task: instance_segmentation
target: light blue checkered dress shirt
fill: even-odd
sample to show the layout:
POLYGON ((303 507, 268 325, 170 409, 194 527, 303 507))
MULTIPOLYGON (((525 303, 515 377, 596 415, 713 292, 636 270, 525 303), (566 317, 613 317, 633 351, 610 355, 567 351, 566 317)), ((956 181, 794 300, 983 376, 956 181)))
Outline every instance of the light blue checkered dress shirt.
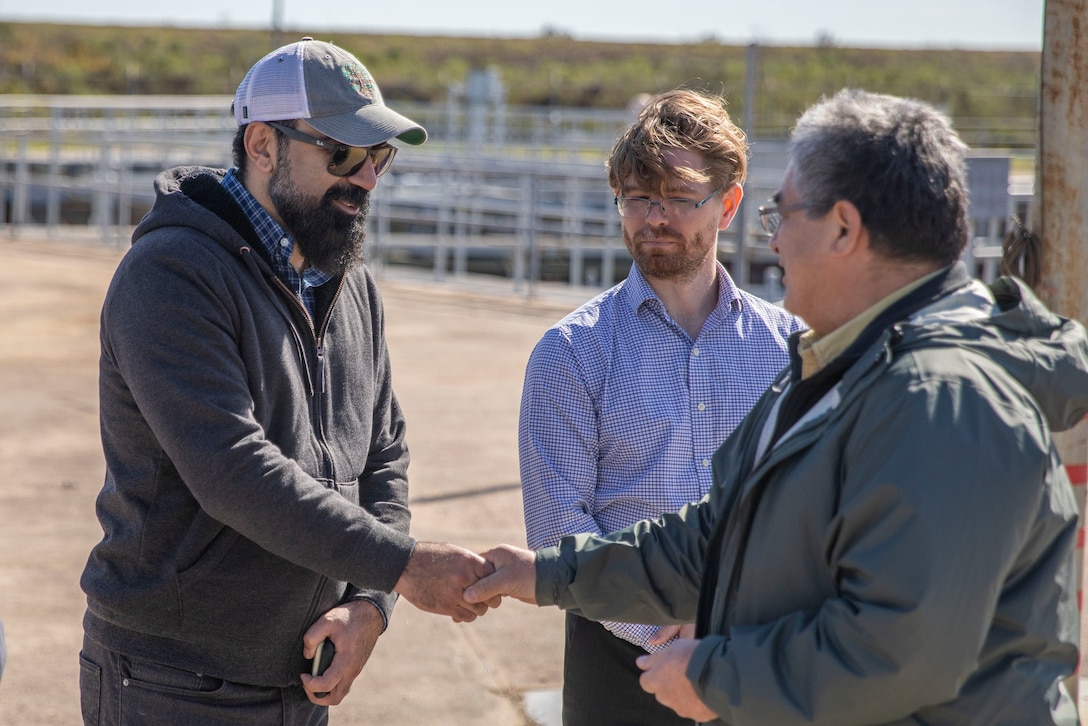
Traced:
MULTIPOLYGON (((706 495, 712 483, 711 456, 787 363, 787 339, 792 332, 805 328, 802 322, 779 307, 739 290, 719 263, 718 302, 694 341, 666 312, 663 304, 634 265, 627 279, 575 310, 547 331, 529 358, 522 397, 519 430, 520 465, 528 545, 534 549, 556 544, 565 535, 587 532, 605 534, 677 509, 706 495)), ((605 626, 615 634, 654 653, 648 641, 657 627, 605 622, 605 626)))

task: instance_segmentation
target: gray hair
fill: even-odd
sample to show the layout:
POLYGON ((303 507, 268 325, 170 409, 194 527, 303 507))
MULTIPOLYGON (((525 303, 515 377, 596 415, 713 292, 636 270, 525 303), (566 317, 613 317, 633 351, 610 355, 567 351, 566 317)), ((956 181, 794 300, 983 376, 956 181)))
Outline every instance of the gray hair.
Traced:
POLYGON ((827 213, 838 200, 848 200, 858 208, 875 250, 891 259, 951 264, 957 260, 968 240, 966 167, 965 160, 966 147, 951 126, 947 118, 931 106, 921 101, 846 89, 806 110, 791 135, 791 162, 797 187, 811 217, 827 213))

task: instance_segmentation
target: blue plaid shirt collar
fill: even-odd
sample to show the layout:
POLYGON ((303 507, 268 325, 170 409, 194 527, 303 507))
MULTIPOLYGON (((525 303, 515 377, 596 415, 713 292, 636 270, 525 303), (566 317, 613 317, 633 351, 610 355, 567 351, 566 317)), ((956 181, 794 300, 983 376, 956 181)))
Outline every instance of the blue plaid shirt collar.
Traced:
MULTIPOLYGON (((656 293, 644 277, 636 264, 632 264, 630 273, 623 284, 623 292, 632 310, 637 310, 643 305, 649 302, 654 305, 659 312, 665 313, 664 305, 656 293)), ((734 306, 738 309, 742 306, 742 300, 737 288, 725 269, 720 262, 716 262, 717 267, 718 297, 716 306, 711 315, 724 315, 727 310, 734 306)))
POLYGON ((312 267, 307 268, 300 275, 289 262, 295 243, 294 238, 280 226, 244 186, 236 174, 236 169, 231 169, 225 174, 222 185, 240 206, 252 224, 265 253, 265 257, 275 273, 290 289, 296 292, 308 311, 313 315, 313 289, 331 280, 332 276, 312 267))

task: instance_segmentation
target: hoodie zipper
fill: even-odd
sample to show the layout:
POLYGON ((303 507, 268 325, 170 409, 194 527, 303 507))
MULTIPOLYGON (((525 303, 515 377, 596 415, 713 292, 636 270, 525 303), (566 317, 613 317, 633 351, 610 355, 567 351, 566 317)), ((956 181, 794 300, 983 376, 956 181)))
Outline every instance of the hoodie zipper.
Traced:
POLYGON ((341 276, 336 290, 331 300, 321 324, 320 328, 316 329, 315 336, 315 340, 318 364, 318 390, 323 397, 327 393, 326 386, 326 374, 324 342, 326 333, 331 320, 332 311, 345 283, 346 278, 341 276))
MULTIPOLYGON (((319 328, 316 327, 312 317, 299 296, 277 276, 269 272, 256 257, 250 247, 244 246, 238 251, 255 277, 265 284, 270 297, 276 298, 272 285, 283 293, 288 305, 298 310, 305 320, 315 346, 316 362, 316 380, 300 329, 290 312, 278 306, 293 337, 301 360, 301 365, 310 398, 310 416, 315 438, 322 450, 324 463, 324 476, 331 481, 336 481, 336 474, 330 449, 325 440, 324 420, 321 414, 323 399, 327 394, 326 385, 324 338, 331 320, 332 312, 345 284, 346 278, 342 275, 319 328)), ((308 614, 299 631, 300 638, 317 616, 317 609, 330 585, 331 579, 322 575, 315 589, 308 614)))
POLYGON ((326 463, 324 475, 332 481, 336 480, 331 453, 325 439, 325 427, 322 412, 324 400, 327 393, 326 358, 324 346, 325 335, 331 320, 332 312, 343 288, 346 278, 342 276, 330 302, 320 327, 316 327, 312 317, 298 295, 279 278, 272 275, 273 284, 284 293, 292 306, 301 312, 306 321, 314 343, 316 371, 311 370, 305 350, 301 351, 310 387, 311 401, 311 419, 315 436, 326 455, 324 457, 326 463))

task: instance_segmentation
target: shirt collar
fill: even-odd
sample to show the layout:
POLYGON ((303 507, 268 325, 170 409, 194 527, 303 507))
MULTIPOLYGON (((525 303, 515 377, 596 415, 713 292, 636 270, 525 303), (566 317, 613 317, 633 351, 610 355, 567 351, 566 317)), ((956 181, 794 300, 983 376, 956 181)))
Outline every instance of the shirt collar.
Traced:
POLYGON ((802 379, 807 378, 817 372, 848 349, 868 326, 874 320, 885 310, 944 271, 943 268, 898 289, 835 330, 821 337, 810 329, 802 333, 799 339, 797 351, 801 358, 802 368, 802 379))
POLYGON ((232 168, 225 175, 222 184, 243 210, 256 232, 266 258, 278 277, 289 285, 291 289, 298 291, 311 287, 320 286, 333 277, 311 266, 300 274, 290 263, 290 257, 295 245, 295 239, 281 227, 246 188, 236 174, 236 169, 232 168))
MULTIPOLYGON (((633 263, 623 289, 628 303, 632 310, 636 310, 648 301, 654 301, 663 307, 659 297, 643 276, 637 265, 633 263)), ((714 313, 724 310, 735 303, 740 306, 740 295, 737 288, 728 273, 720 262, 716 262, 717 272, 718 295, 714 313)))

